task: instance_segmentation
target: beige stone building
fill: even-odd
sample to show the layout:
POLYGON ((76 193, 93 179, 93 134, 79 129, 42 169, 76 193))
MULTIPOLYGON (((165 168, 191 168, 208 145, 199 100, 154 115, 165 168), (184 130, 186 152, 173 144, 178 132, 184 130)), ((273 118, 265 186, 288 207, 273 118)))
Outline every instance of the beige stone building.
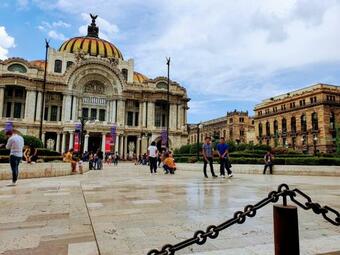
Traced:
POLYGON ((340 87, 326 84, 317 84, 302 89, 268 99, 264 100, 259 104, 255 106, 255 126, 257 142, 270 145, 274 147, 281 146, 292 148, 296 150, 312 153, 317 151, 324 152, 334 152, 336 148, 336 124, 340 119, 340 87))
MULTIPOLYGON (((46 94, 43 110, 43 142, 47 147, 63 152, 79 143, 79 138, 75 130, 81 117, 87 119, 84 128, 87 132, 84 139, 84 150, 88 151, 100 148, 104 151, 117 151, 124 157, 134 154, 138 155, 145 152, 149 143, 155 140, 160 147, 161 141, 161 135, 167 127, 167 78, 159 77, 152 79, 134 71, 134 59, 124 60, 123 55, 115 45, 98 37, 98 28, 93 17, 92 24, 88 26, 88 32, 86 36, 72 38, 64 42, 59 49, 49 48, 48 53, 46 94), (110 133, 114 126, 116 130, 116 138, 112 139, 110 133)), ((29 61, 19 58, 12 58, 0 62, 0 124, 3 128, 6 122, 12 122, 15 129, 21 133, 38 136, 43 94, 43 86, 45 61, 29 61)), ((187 132, 186 125, 187 121, 188 99, 186 89, 171 80, 170 85, 170 95, 169 148, 179 147, 187 142, 187 132)))
MULTIPOLYGON (((200 123, 201 125, 200 131, 200 135, 199 139, 202 142, 206 136, 215 137, 225 137, 227 141, 234 141, 237 143, 255 143, 255 131, 254 122, 253 118, 248 116, 248 112, 236 111, 236 110, 232 112, 227 112, 226 116, 214 119, 200 123)), ((198 125, 192 125, 187 126, 189 131, 188 143, 191 144, 197 143, 197 131, 198 125)))

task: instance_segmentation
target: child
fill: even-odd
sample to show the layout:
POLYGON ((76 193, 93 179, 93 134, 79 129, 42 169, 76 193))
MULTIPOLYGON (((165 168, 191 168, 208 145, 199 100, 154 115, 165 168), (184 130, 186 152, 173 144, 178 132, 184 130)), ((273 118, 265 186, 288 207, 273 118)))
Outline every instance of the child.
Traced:
POLYGON ((176 165, 173 157, 172 156, 171 152, 166 152, 164 155, 163 167, 165 171, 165 174, 168 174, 170 171, 170 174, 174 174, 174 172, 176 169, 176 165))

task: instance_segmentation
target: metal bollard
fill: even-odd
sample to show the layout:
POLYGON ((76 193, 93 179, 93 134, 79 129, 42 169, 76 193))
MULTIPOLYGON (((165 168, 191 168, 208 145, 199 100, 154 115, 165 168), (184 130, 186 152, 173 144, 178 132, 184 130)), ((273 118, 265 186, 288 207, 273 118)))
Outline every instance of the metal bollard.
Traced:
POLYGON ((275 251, 275 255, 299 255, 299 237, 298 218, 297 207, 293 206, 281 205, 273 205, 274 229, 274 235, 275 251))

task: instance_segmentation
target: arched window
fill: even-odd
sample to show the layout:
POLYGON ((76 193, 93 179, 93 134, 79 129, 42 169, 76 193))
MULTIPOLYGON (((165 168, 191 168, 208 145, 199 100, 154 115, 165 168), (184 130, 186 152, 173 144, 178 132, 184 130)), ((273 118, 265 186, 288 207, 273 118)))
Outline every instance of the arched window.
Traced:
POLYGON ((62 61, 60 60, 55 60, 54 67, 54 72, 57 73, 61 73, 62 71, 62 61))
POLYGON ((13 72, 15 72, 26 73, 27 71, 26 67, 20 64, 13 64, 8 67, 8 71, 13 72))
POLYGON ((270 124, 267 120, 266 125, 266 136, 270 136, 270 124))
POLYGON ((304 114, 302 115, 301 116, 301 130, 302 132, 306 132, 307 130, 307 126, 306 115, 304 114))
POLYGON ((259 123, 258 125, 259 135, 261 138, 263 134, 263 130, 262 123, 259 123))
POLYGON ((311 118, 312 116, 312 129, 314 130, 318 130, 318 117, 316 112, 313 112, 311 118))
POLYGON ((335 116, 334 112, 331 112, 330 115, 330 128, 331 130, 335 130, 335 116))
POLYGON ((67 61, 67 65, 66 63, 67 68, 71 66, 72 64, 73 66, 73 62, 71 61, 67 61))
POLYGON ((282 132, 285 133, 287 132, 287 122, 285 118, 283 118, 282 121, 281 125, 282 123, 282 132))
POLYGON ((122 68, 122 74, 125 80, 127 81, 128 77, 128 70, 124 68, 123 70, 122 68))
POLYGON ((278 122, 276 119, 274 122, 274 135, 277 136, 278 134, 278 122))
POLYGON ((295 117, 291 117, 291 132, 296 133, 296 118, 295 117))

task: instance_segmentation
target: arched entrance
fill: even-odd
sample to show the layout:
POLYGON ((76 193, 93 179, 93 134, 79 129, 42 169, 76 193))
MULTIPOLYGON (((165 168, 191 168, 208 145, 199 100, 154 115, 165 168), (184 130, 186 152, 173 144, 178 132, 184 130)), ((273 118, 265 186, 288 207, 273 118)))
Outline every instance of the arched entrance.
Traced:
POLYGON ((88 151, 90 152, 94 152, 94 154, 97 150, 102 148, 102 133, 90 132, 89 136, 88 145, 88 151))

